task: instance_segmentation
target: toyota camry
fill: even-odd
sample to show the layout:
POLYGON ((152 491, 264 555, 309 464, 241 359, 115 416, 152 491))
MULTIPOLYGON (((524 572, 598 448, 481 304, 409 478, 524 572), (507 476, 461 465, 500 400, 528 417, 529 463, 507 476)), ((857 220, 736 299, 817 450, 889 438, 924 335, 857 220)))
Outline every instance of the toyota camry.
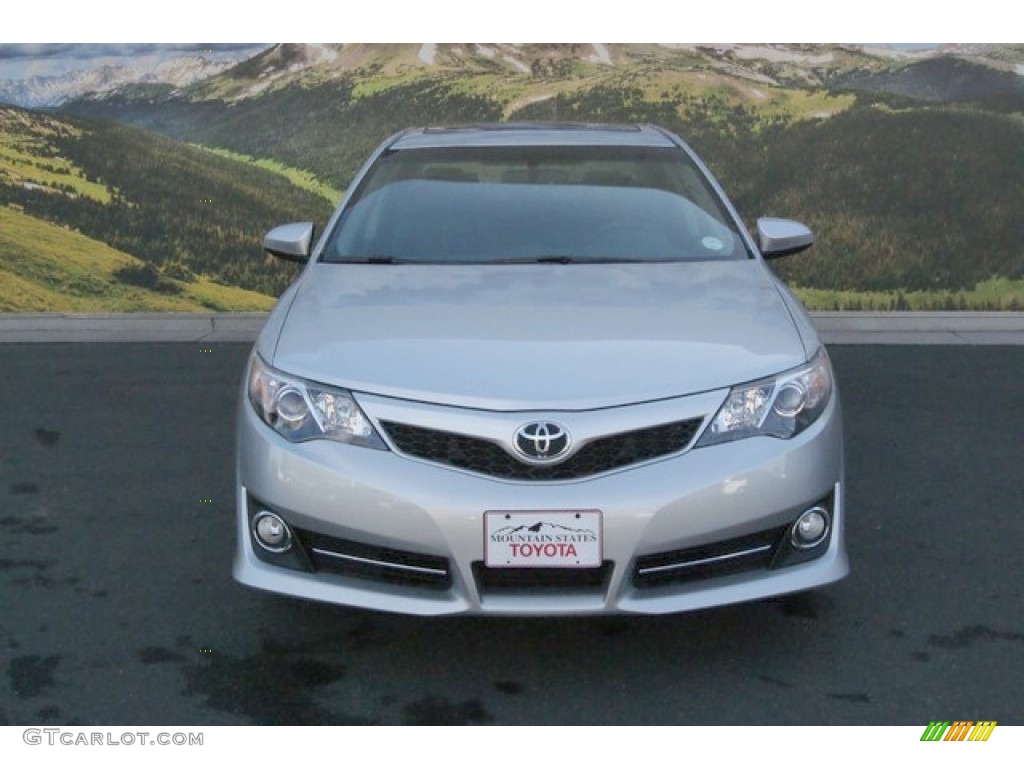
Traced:
POLYGON ((765 262, 812 246, 811 230, 788 219, 760 218, 749 232, 703 163, 679 137, 653 126, 501 124, 408 130, 386 140, 368 159, 319 238, 312 223, 282 224, 263 238, 268 253, 306 265, 267 319, 244 374, 237 423, 237 545, 233 576, 244 585, 298 597, 379 610, 426 615, 469 613, 516 615, 677 612, 813 589, 842 578, 849 571, 843 537, 843 458, 840 404, 829 358, 804 310, 765 262))

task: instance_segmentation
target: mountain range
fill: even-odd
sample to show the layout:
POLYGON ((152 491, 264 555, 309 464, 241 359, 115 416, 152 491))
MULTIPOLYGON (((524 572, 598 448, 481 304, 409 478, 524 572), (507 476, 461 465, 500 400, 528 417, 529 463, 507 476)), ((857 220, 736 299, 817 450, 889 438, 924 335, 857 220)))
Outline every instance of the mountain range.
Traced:
POLYGON ((26 107, 53 107, 84 96, 108 96, 127 86, 158 84, 172 87, 171 93, 189 98, 219 97, 238 100, 294 83, 314 84, 362 69, 386 75, 443 73, 578 74, 586 65, 625 69, 645 63, 672 67, 682 63, 712 76, 775 86, 868 88, 940 99, 986 91, 1019 93, 1024 82, 1024 46, 970 45, 939 45, 922 48, 850 45, 678 45, 601 44, 531 45, 474 43, 470 44, 280 44, 248 56, 256 46, 239 49, 237 57, 215 57, 191 53, 171 58, 142 57, 140 50, 112 65, 106 56, 92 67, 84 57, 75 68, 58 75, 33 75, 27 66, 23 76, 0 80, 0 102, 26 107), (949 92, 936 85, 929 62, 948 58, 961 62, 969 82, 957 79, 949 92), (183 93, 177 89, 197 84, 183 93))
POLYGON ((158 83, 174 87, 182 87, 222 72, 266 46, 234 46, 205 48, 198 46, 123 46, 79 44, 55 46, 0 46, 9 50, 6 56, 0 55, 0 103, 32 108, 55 107, 69 100, 92 94, 103 94, 131 84, 158 83))
MULTIPOLYGON (((778 265, 779 272, 817 307, 1018 308, 1024 305, 1024 220, 1018 215, 1024 196, 1024 45, 939 46, 909 50, 851 45, 471 44, 273 45, 217 70, 151 68, 136 77, 109 71, 81 75, 52 114, 64 123, 43 164, 57 169, 63 157, 98 184, 121 192, 102 202, 70 197, 56 177, 10 170, 5 197, 22 212, 71 226, 150 264, 166 280, 190 272, 270 294, 280 291, 291 277, 238 250, 241 244, 258 253, 258 234, 287 216, 324 221, 324 199, 283 192, 282 175, 311 189, 344 189, 368 153, 391 133, 410 125, 511 121, 655 122, 683 136, 709 164, 749 224, 760 214, 804 219, 819 235, 815 249, 778 265), (160 202, 179 207, 188 194, 184 185, 218 190, 232 205, 198 218, 181 209, 188 227, 153 230, 153 223, 168 218, 160 202), (129 145, 145 157, 171 158, 175 183, 161 192, 159 163, 142 175, 124 153, 129 145), (282 190, 273 196, 252 190, 261 207, 245 207, 245 183, 282 190), (207 165, 188 144, 216 150, 218 163, 207 165), (143 197, 156 218, 147 221, 132 205, 143 197), (252 175, 255 163, 273 170, 277 177, 252 175), (216 244, 216 257, 201 246, 204 235, 216 244), (131 219, 135 229, 127 236, 116 222, 131 219)), ((16 113, 9 126, 41 119, 41 113, 16 113)), ((0 193, 4 190, 4 138, 0 135, 0 193)))

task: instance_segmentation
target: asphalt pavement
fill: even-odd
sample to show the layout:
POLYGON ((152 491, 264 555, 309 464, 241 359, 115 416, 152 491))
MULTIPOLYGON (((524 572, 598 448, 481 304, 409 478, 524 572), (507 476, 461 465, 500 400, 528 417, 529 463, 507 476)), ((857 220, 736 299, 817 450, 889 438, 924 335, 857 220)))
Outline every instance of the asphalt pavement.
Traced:
POLYGON ((207 334, 198 342, 0 344, 0 725, 435 724, 925 724, 932 720, 987 720, 1024 725, 1020 680, 1024 671, 1024 489, 1020 443, 1024 421, 1024 345, 830 345, 844 404, 847 434, 847 533, 853 573, 838 585, 810 594, 673 616, 553 619, 411 618, 327 606, 249 591, 231 581, 234 408, 248 344, 219 341, 207 334))

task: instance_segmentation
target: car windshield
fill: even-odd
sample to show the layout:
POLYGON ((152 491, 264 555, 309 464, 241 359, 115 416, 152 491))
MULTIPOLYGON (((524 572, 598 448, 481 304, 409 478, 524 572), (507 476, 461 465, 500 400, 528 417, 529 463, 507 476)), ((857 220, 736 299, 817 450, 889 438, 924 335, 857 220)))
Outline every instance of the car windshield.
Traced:
POLYGON ((749 258, 749 253, 714 191, 683 150, 670 148, 587 146, 407 148, 381 156, 353 194, 328 241, 323 260, 413 263, 478 263, 713 260, 749 258))

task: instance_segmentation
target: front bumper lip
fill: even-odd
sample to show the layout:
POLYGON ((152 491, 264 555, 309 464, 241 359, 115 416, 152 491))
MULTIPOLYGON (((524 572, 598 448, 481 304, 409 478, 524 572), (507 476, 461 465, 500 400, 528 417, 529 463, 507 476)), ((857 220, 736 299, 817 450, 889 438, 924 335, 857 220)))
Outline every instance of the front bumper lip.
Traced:
POLYGON ((237 581, 262 590, 369 609, 421 615, 461 614, 528 615, 620 613, 669 613, 739 602, 818 587, 842 578, 849 571, 844 538, 842 435, 837 395, 813 427, 793 439, 751 438, 684 453, 604 475, 566 483, 504 482, 394 454, 322 441, 292 445, 263 425, 243 400, 238 423, 237 544, 233 572, 237 581), (484 592, 473 574, 473 563, 483 559, 483 514, 494 509, 522 510, 601 509, 604 522, 604 559, 614 564, 601 589, 542 593, 484 592), (332 537, 449 559, 451 587, 439 590, 282 568, 262 561, 254 552, 248 524, 250 496, 259 499, 283 515, 292 526, 332 537), (831 495, 833 500, 832 534, 826 551, 814 560, 773 570, 762 569, 642 590, 633 585, 634 563, 639 556, 713 543, 788 524, 806 508, 831 495))

